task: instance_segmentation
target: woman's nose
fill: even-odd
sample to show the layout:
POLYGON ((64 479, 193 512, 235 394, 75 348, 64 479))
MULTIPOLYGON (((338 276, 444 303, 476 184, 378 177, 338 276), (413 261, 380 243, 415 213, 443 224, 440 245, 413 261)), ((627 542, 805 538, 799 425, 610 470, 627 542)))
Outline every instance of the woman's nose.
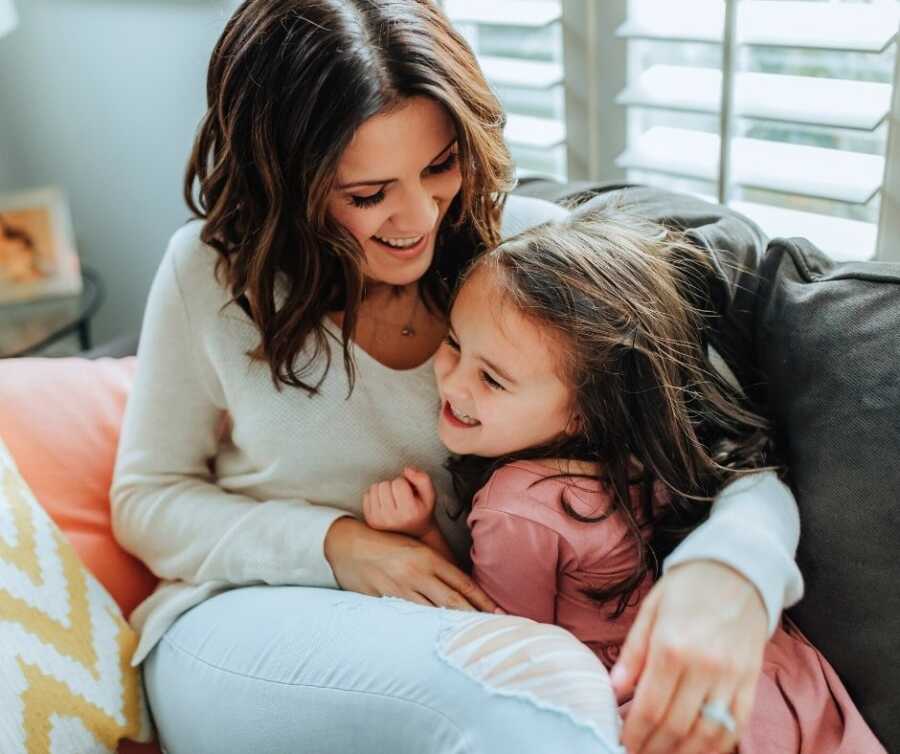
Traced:
POLYGON ((429 190, 427 186, 420 184, 406 191, 403 202, 395 216, 393 224, 398 231, 407 231, 413 234, 425 234, 433 230, 440 212, 438 198, 429 190))

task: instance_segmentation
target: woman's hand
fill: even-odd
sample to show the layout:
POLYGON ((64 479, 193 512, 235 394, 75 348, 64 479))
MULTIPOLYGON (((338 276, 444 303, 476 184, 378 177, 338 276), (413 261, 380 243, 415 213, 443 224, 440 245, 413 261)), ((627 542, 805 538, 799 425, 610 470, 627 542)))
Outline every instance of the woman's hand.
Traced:
POLYGON ((692 561, 673 568, 655 585, 642 604, 611 676, 620 700, 636 687, 621 738, 629 754, 722 754, 733 751, 751 713, 767 635, 767 614, 761 598, 753 585, 730 567, 711 561, 692 561), (713 700, 726 704, 737 724, 734 733, 701 715, 702 707, 713 700))
POLYGON ((324 550, 338 583, 343 589, 373 596, 391 596, 403 598, 417 603, 463 610, 492 612, 498 607, 466 574, 426 545, 405 535, 376 531, 356 519, 345 517, 333 522, 325 539, 324 550))

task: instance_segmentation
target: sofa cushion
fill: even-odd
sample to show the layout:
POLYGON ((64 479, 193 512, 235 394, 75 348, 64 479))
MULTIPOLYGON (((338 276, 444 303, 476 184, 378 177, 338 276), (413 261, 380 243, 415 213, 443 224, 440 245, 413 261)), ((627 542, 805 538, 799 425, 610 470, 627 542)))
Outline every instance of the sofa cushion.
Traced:
POLYGON ((71 542, 83 562, 111 594, 126 615, 153 590, 156 580, 143 564, 120 548, 112 535, 108 496, 113 470, 120 425, 135 368, 134 358, 118 360, 48 359, 44 358, 0 360, 0 434, 34 495, 71 542))
POLYGON ((897 714, 897 700, 900 696, 900 653, 896 652, 900 629, 900 465, 900 265, 884 263, 832 263, 806 240, 773 240, 761 265, 756 327, 756 353, 769 384, 769 401, 800 507, 802 528, 798 560, 806 581, 806 596, 791 615, 837 670, 866 719, 889 751, 900 751, 900 718, 897 714))
POLYGON ((137 637, 108 593, 85 569, 77 554, 28 489, 7 449, 0 441, 0 649, 0 750, 7 752, 31 752, 101 754, 111 751, 122 738, 149 739, 150 727, 138 670, 129 663, 137 644, 137 637))

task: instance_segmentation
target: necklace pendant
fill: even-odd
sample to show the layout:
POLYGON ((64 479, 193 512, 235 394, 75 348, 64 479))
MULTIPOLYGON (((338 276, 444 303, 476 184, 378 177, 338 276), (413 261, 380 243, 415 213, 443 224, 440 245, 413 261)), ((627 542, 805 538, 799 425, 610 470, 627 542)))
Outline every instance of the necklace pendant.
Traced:
POLYGON ((411 325, 407 324, 402 328, 401 333, 402 336, 409 337, 416 335, 415 331, 411 325))

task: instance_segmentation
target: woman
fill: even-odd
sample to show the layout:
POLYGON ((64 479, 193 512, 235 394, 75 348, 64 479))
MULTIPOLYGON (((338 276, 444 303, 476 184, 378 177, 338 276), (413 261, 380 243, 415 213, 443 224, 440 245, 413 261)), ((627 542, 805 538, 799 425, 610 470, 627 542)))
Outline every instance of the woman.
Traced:
MULTIPOLYGON (((403 752, 596 750, 599 740, 572 719, 504 695, 443 663, 435 647, 467 614, 431 606, 493 611, 495 605, 465 574, 412 538, 373 531, 359 521, 363 493, 371 483, 415 464, 436 479, 442 499, 450 495, 442 448, 433 428, 437 397, 429 363, 446 333, 447 296, 466 261, 512 232, 562 213, 550 204, 504 197, 512 170, 502 139, 503 115, 466 45, 432 2, 418 0, 247 0, 229 22, 211 58, 207 110, 185 178, 188 203, 200 219, 175 233, 152 288, 142 332, 138 373, 123 428, 113 490, 114 523, 119 540, 165 581, 134 614, 150 702, 164 745, 176 752, 390 751, 403 752)), ((775 478, 764 475, 724 490, 709 520, 668 559, 668 572, 645 602, 613 676, 620 694, 637 690, 622 737, 631 752, 728 752, 746 719, 768 629, 803 587, 791 558, 798 534, 794 501, 775 478)), ((466 552, 466 534, 438 507, 439 522, 458 555, 466 552)))

